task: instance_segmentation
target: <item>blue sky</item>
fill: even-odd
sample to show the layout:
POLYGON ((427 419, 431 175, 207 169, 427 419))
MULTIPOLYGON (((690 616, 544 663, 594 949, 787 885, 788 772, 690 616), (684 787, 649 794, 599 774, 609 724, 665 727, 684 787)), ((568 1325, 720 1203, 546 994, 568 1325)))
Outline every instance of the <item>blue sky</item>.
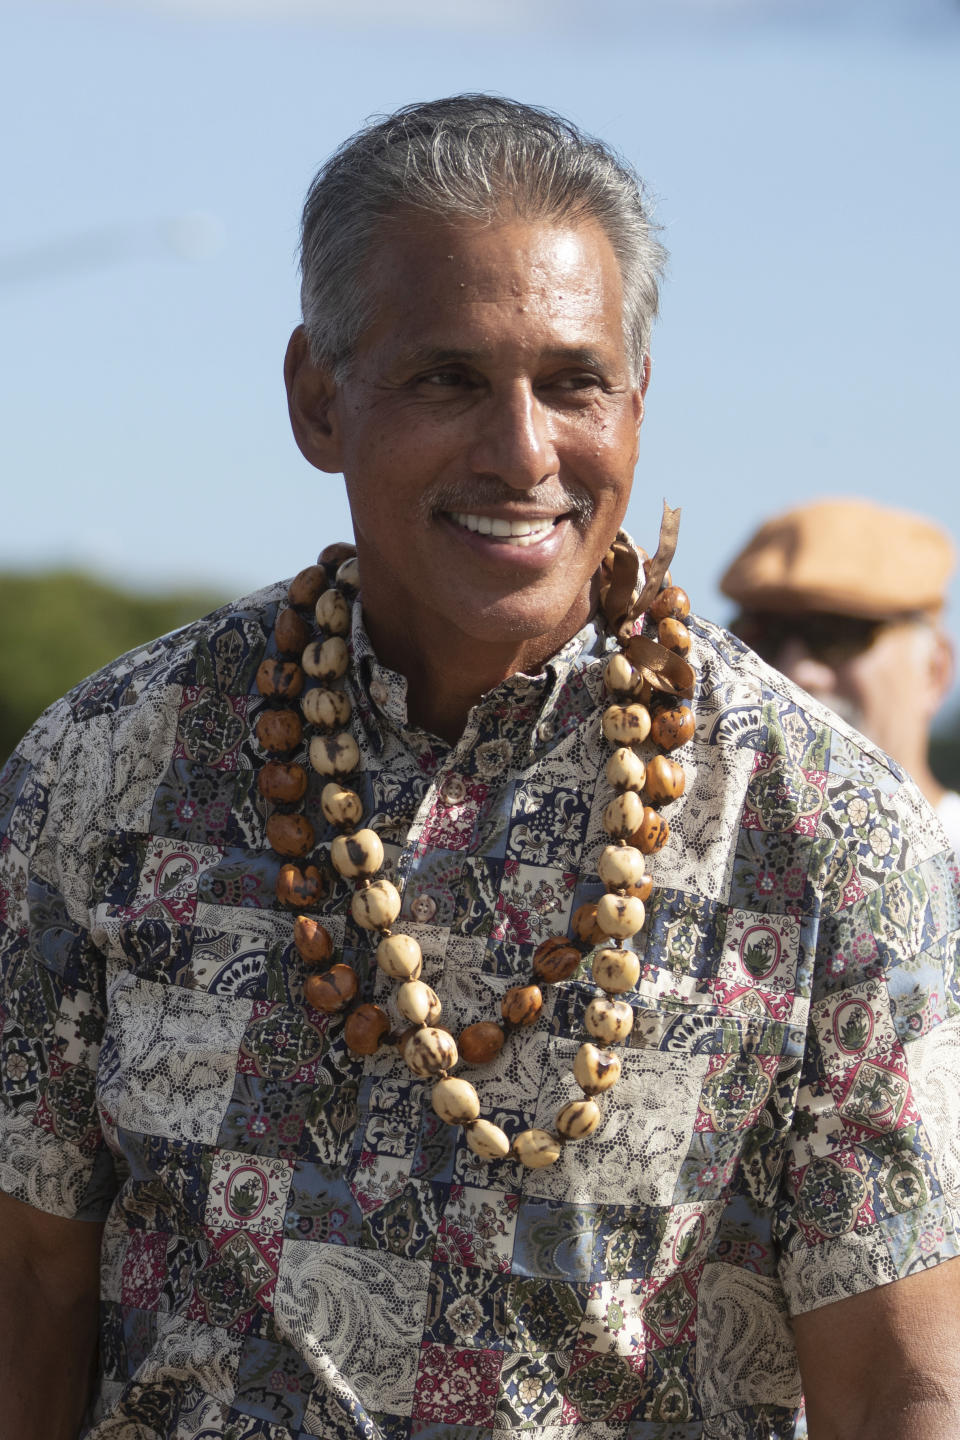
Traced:
POLYGON ((932 513, 960 536, 956 430, 960 293, 957 283, 960 3, 950 0, 620 0, 490 0, 476 6, 437 0, 100 0, 0 0, 4 174, 0 244, 0 365, 3 371, 2 467, 6 523, 0 536, 0 565, 26 568, 65 561, 150 588, 189 582, 239 593, 295 570, 350 527, 341 482, 308 469, 289 436, 280 371, 286 337, 298 318, 295 249, 299 209, 309 178, 328 152, 369 115, 415 99, 467 89, 493 90, 555 107, 623 150, 649 182, 671 256, 629 527, 641 543, 653 544, 662 498, 685 507, 676 572, 701 612, 728 617, 715 585, 729 555, 763 516, 814 494, 855 492, 932 513))

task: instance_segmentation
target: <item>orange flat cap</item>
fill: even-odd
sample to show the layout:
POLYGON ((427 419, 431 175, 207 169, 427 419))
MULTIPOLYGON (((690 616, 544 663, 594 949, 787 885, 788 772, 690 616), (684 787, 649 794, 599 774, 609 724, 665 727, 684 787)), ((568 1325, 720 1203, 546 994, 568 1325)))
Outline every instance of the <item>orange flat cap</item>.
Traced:
POLYGON ((769 520, 757 531, 727 569, 719 584, 722 591, 746 610, 785 613, 827 612, 882 620, 914 612, 937 612, 945 602, 947 583, 955 565, 955 549, 950 537, 940 526, 923 517, 854 497, 819 500, 769 520))

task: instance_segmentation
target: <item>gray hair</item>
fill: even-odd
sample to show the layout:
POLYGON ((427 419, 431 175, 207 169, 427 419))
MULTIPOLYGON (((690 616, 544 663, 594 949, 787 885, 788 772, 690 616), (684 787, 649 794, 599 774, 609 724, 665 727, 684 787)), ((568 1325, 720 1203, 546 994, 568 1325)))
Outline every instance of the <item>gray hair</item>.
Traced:
POLYGON ((659 299, 659 283, 666 259, 638 176, 625 160, 557 114, 503 98, 481 94, 465 94, 406 107, 365 127, 341 146, 314 177, 305 202, 301 227, 301 303, 312 359, 343 375, 359 337, 372 319, 366 261, 385 224, 403 210, 419 210, 446 220, 473 219, 492 221, 508 213, 527 220, 594 221, 604 230, 620 266, 624 296, 624 331, 635 377, 641 375, 659 299))

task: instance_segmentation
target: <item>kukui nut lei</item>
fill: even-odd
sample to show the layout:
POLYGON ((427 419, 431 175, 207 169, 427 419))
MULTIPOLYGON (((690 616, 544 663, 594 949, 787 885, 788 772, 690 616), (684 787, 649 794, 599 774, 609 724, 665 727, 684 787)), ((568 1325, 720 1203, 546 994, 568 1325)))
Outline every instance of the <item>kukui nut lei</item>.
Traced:
POLYGON ((615 793, 602 818, 610 839, 597 864, 606 892, 597 902, 581 906, 573 918, 574 939, 552 935, 535 950, 529 983, 511 986, 503 996, 500 1020, 481 1020, 465 1028, 457 1041, 441 1024, 441 1001, 421 978, 423 955, 415 938, 392 929, 402 907, 399 890, 380 875, 385 855, 378 834, 363 825, 363 802, 347 781, 360 765, 359 747, 349 728, 351 701, 338 685, 348 668, 349 597, 360 585, 355 551, 349 545, 333 545, 293 580, 274 632, 279 656, 261 662, 255 683, 269 705, 256 724, 256 736, 269 758, 257 777, 261 795, 274 806, 266 827, 268 841, 283 861, 275 884, 279 902, 302 913, 321 902, 322 875, 308 860, 316 845, 312 823, 296 809, 307 792, 306 768, 290 759, 308 726, 309 763, 325 780, 320 800, 324 816, 339 832, 330 845, 330 861, 341 876, 356 883, 350 907, 356 925, 379 936, 375 953, 379 968, 399 984, 396 1004, 408 1028, 394 1035, 385 1009, 358 999, 358 978, 350 966, 334 962, 334 947, 327 929, 309 913, 296 914, 292 938, 307 972, 303 989, 307 1003, 327 1015, 345 1011, 344 1043, 356 1055, 370 1055, 384 1042, 396 1043, 412 1074, 432 1081, 432 1106, 442 1121, 465 1128, 468 1147, 485 1161, 513 1156, 530 1169, 555 1163, 564 1143, 590 1136, 603 1118, 596 1099, 619 1080, 622 1060, 613 1048, 628 1040, 634 1012, 623 996, 636 988, 640 970, 638 955, 623 944, 641 929, 653 883, 645 862, 668 842, 669 826, 659 810, 684 793, 683 768, 669 755, 693 736, 693 673, 685 660, 690 648, 688 596, 668 580, 679 512, 666 509, 660 544, 638 593, 636 552, 619 537, 604 562, 600 600, 621 647, 604 664, 604 684, 609 700, 602 714, 602 731, 611 748, 605 774, 615 793), (451 1073, 460 1060, 480 1065, 500 1054, 508 1034, 536 1024, 543 1006, 542 987, 570 978, 580 967, 585 947, 593 948, 592 977, 600 993, 587 1006, 584 1024, 591 1039, 579 1046, 572 1073, 584 1096, 567 1102, 555 1115, 553 1132, 533 1127, 512 1137, 482 1116, 475 1086, 451 1073), (645 612, 658 637, 634 633, 636 618, 645 612))

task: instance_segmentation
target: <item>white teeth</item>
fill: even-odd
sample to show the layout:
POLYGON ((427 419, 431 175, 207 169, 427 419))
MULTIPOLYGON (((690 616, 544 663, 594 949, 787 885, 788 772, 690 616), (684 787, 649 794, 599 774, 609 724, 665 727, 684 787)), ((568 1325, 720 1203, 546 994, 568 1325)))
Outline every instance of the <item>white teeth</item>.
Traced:
POLYGON ((556 522, 552 519, 529 521, 524 520, 512 521, 507 519, 476 515, 464 512, 452 512, 449 517, 457 524, 473 532, 494 537, 507 543, 518 546, 526 546, 535 543, 552 529, 556 522))

